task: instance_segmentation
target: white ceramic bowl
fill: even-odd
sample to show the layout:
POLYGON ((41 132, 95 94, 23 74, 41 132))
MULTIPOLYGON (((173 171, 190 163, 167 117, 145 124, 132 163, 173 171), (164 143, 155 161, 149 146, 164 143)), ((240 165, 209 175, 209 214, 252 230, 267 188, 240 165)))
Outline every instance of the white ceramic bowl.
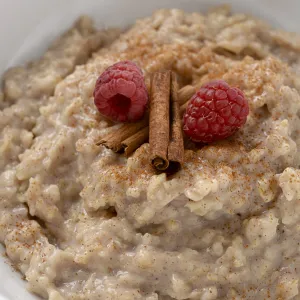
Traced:
MULTIPOLYGON (((300 10, 300 0, 153 0, 149 1, 145 0, 8 0, 0 0, 0 38, 1 42, 0 63, 0 75, 10 66, 21 64, 41 54, 47 47, 51 41, 63 31, 81 14, 89 14, 94 18, 99 26, 124 26, 130 24, 138 17, 142 17, 150 14, 156 9, 166 7, 176 7, 191 11, 200 11, 217 4, 230 3, 235 11, 246 12, 265 19, 275 26, 291 31, 300 31, 300 19, 298 15, 300 10)), ((25 284, 18 273, 12 269, 5 259, 0 257, 0 300, 24 300, 37 299, 26 291, 25 284)))

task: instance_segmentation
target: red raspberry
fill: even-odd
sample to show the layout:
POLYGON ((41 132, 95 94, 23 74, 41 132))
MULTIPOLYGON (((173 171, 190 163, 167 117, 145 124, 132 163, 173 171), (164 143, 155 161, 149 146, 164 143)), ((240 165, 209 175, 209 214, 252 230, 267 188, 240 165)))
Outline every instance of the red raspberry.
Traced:
POLYGON ((97 80, 94 92, 94 102, 99 112, 110 119, 120 122, 133 122, 142 118, 146 109, 148 101, 148 95, 142 71, 137 65, 130 61, 121 61, 111 66, 104 71, 97 80))
POLYGON ((243 93, 240 89, 234 87, 230 87, 224 80, 214 80, 203 86, 200 89, 191 99, 184 115, 184 131, 193 141, 207 143, 228 137, 238 130, 241 126, 245 124, 249 110, 248 102, 243 93))

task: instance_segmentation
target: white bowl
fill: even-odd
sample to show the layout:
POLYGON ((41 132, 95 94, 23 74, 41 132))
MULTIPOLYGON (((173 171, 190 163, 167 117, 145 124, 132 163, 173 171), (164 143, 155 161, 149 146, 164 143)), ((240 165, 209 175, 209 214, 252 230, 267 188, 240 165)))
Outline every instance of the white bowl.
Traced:
MULTIPOLYGON (((63 31, 81 14, 89 14, 94 18, 99 26, 124 26, 133 22, 138 17, 142 17, 150 14, 156 9, 166 7, 176 7, 191 11, 205 10, 209 7, 217 4, 230 3, 235 11, 246 12, 265 19, 275 26, 291 31, 300 31, 300 19, 298 15, 300 10, 300 0, 294 0, 172 0, 69 0, 0 0, 0 18, 1 22, 0 31, 1 48, 0 61, 0 75, 9 67, 23 63, 39 55, 46 49, 50 42, 63 31)), ((26 300, 37 299, 26 291, 25 284, 20 275, 10 267, 6 259, 0 257, 0 300, 26 300)))

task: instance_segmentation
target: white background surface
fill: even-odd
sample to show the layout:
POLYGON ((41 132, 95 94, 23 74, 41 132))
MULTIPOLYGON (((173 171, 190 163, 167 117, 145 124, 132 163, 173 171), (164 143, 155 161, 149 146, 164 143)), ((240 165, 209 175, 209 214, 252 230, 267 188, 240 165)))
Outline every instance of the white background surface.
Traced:
MULTIPOLYGON (((212 5, 223 3, 231 3, 235 11, 247 12, 265 19, 277 26, 290 31, 300 31, 300 0, 0 0, 0 38, 1 42, 0 55, 0 75, 9 67, 29 60, 41 54, 47 47, 51 41, 71 24, 79 14, 90 14, 96 21, 97 25, 101 27, 110 26, 124 26, 133 22, 135 18, 149 15, 154 9, 165 7, 174 7, 183 8, 189 11, 196 11, 205 10, 212 5)), ((25 284, 17 273, 12 271, 11 267, 0 256, 0 300, 29 300, 35 298, 25 291, 25 284)))

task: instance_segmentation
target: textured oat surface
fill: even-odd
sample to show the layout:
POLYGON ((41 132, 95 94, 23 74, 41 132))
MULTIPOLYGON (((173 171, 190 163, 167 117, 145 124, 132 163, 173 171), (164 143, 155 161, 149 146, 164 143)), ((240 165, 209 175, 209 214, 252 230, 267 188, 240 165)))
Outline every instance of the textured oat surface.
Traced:
POLYGON ((223 6, 206 15, 198 13, 187 14, 179 10, 163 10, 146 19, 140 20, 128 31, 119 37, 116 30, 96 32, 90 20, 85 18, 53 45, 44 57, 26 67, 15 68, 4 75, 3 90, 0 95, 0 241, 5 245, 8 257, 26 277, 28 289, 44 298, 53 300, 68 299, 146 300, 197 299, 205 300, 224 299, 299 299, 300 259, 300 134, 300 38, 296 35, 274 30, 265 23, 242 14, 233 15, 223 6), (185 154, 186 163, 183 169, 171 178, 166 178, 165 174, 156 175, 149 166, 149 147, 146 143, 128 160, 102 147, 95 146, 95 142, 118 126, 113 126, 100 116, 94 107, 92 95, 96 79, 109 65, 124 59, 133 60, 141 66, 147 77, 153 71, 169 68, 179 73, 181 85, 192 84, 197 87, 211 79, 220 78, 243 89, 249 100, 251 111, 245 127, 229 140, 210 145, 196 151, 187 150, 185 154))

